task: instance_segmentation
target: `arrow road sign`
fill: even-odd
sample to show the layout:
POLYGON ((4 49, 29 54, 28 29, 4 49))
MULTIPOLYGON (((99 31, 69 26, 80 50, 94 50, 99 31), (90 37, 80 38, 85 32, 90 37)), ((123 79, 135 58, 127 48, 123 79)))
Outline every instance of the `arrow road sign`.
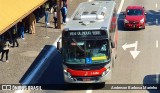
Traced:
POLYGON ((134 47, 134 51, 130 51, 131 54, 134 59, 139 55, 140 51, 137 51, 138 43, 138 41, 134 41, 136 42, 132 44, 127 44, 127 43, 122 46, 122 47, 125 51, 127 48, 131 48, 134 47))

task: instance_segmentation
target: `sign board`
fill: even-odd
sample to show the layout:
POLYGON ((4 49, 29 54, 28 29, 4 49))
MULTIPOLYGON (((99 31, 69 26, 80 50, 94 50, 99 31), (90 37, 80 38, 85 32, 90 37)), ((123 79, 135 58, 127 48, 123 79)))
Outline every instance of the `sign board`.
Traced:
POLYGON ((105 31, 101 31, 100 29, 100 31, 91 30, 87 31, 68 31, 64 32, 63 36, 64 34, 64 37, 75 37, 79 36, 83 37, 88 36, 106 36, 106 32, 105 31))

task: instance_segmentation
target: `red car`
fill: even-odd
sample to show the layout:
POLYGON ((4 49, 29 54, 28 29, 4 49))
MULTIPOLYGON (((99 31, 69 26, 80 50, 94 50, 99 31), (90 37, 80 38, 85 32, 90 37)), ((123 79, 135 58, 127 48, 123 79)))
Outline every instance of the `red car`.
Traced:
POLYGON ((145 29, 146 16, 144 15, 146 14, 145 11, 144 7, 140 6, 128 6, 124 14, 125 15, 124 24, 124 28, 127 29, 141 29, 139 28, 145 29))

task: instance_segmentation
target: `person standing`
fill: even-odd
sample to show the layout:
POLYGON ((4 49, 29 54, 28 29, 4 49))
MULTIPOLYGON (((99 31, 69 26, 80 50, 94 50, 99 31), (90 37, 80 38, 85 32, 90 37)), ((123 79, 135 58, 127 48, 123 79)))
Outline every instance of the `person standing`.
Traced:
POLYGON ((55 6, 54 13, 54 25, 56 29, 57 27, 57 8, 55 6))
POLYGON ((36 19, 34 14, 32 12, 29 16, 29 33, 31 34, 35 34, 35 29, 36 19))
POLYGON ((29 33, 29 20, 28 16, 23 19, 23 20, 25 24, 24 26, 25 30, 24 31, 25 33, 29 33))
POLYGON ((49 9, 48 7, 45 11, 45 24, 49 25, 49 9))
POLYGON ((45 24, 48 25, 49 25, 49 3, 48 1, 45 5, 45 24))
POLYGON ((65 4, 67 9, 68 4, 68 0, 62 0, 63 4, 63 7, 65 4))
POLYGON ((64 25, 66 23, 67 11, 66 5, 62 5, 64 6, 61 8, 62 19, 64 25))
POLYGON ((12 47, 15 47, 15 42, 18 48, 19 44, 17 40, 18 36, 17 29, 16 31, 16 26, 13 26, 11 29, 12 39, 13 43, 12 47))
POLYGON ((23 22, 20 22, 20 34, 22 39, 26 39, 24 37, 24 26, 23 22))
POLYGON ((4 54, 6 54, 6 62, 10 62, 8 60, 8 56, 10 44, 8 37, 4 42, 3 47, 1 58, 0 60, 3 61, 4 54))

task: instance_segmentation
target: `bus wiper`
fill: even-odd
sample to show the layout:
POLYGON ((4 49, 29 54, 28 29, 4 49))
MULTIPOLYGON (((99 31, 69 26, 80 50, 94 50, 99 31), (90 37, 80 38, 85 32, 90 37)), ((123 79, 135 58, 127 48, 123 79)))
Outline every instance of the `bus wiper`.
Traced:
MULTIPOLYGON (((77 44, 76 44, 78 48, 82 51, 85 51, 82 47, 77 44)), ((78 42, 74 39, 72 39, 73 41, 77 43, 78 42)))

